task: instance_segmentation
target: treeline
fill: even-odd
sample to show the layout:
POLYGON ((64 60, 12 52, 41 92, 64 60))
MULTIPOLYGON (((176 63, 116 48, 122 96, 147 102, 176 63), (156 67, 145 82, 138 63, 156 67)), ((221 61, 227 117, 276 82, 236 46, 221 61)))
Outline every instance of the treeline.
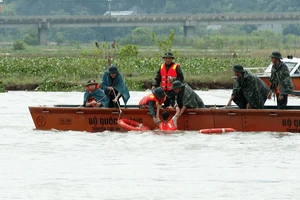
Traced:
MULTIPOLYGON (((136 12, 148 14, 190 14, 213 13, 233 13, 256 12, 296 12, 300 11, 300 0, 294 0, 220 0, 218 1, 204 0, 108 0, 14 0, 5 0, 1 3, 2 9, 1 16, 32 15, 102 15, 109 10, 109 2, 113 11, 123 11, 135 8, 136 12)), ((103 28, 52 28, 48 30, 48 41, 61 45, 70 45, 79 46, 79 43, 100 42, 111 42, 115 40, 122 44, 132 44, 150 46, 154 44, 151 34, 154 33, 163 37, 169 33, 170 29, 174 29, 176 34, 175 41, 175 45, 194 46, 203 46, 206 48, 229 45, 231 44, 230 39, 222 39, 221 43, 216 43, 210 39, 212 35, 219 35, 222 37, 227 37, 227 35, 243 37, 257 30, 257 26, 253 25, 246 25, 242 26, 223 26, 221 29, 214 31, 207 30, 206 27, 198 27, 195 34, 195 38, 191 40, 183 37, 183 27, 161 27, 145 28, 127 27, 115 28, 111 27, 103 28)), ((28 45, 38 45, 38 31, 32 28, 14 29, 0 29, 0 42, 12 42, 16 40, 21 40, 28 45)), ((286 25, 283 30, 283 35, 286 36, 290 34, 300 36, 300 27, 297 25, 286 25)), ((241 42, 237 42, 252 45, 252 39, 241 42)), ((264 42, 254 42, 260 46, 265 46, 264 42)), ((287 44, 287 40, 281 40, 283 45, 287 44)), ((258 40, 268 40, 268 38, 258 40)), ((246 39, 238 39, 241 41, 246 39)))

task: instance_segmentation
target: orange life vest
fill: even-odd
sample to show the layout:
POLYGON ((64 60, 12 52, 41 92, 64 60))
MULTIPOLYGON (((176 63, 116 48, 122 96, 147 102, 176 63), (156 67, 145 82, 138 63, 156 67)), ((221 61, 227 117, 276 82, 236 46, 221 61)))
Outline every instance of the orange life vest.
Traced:
POLYGON ((161 86, 163 90, 168 90, 168 91, 172 90, 172 83, 168 81, 168 76, 172 77, 174 80, 177 76, 176 68, 181 65, 177 64, 174 63, 169 69, 167 73, 166 65, 164 62, 161 66, 160 70, 161 80, 161 86))
POLYGON ((147 106, 149 101, 152 100, 150 101, 154 101, 156 102, 156 106, 157 104, 162 105, 166 99, 166 97, 165 97, 160 100, 157 99, 154 94, 150 94, 148 95, 147 95, 140 100, 139 105, 140 106, 145 106, 143 107, 147 106))
POLYGON ((161 122, 159 125, 159 130, 166 131, 171 131, 178 130, 178 129, 174 124, 173 120, 171 118, 165 125, 164 122, 161 122))

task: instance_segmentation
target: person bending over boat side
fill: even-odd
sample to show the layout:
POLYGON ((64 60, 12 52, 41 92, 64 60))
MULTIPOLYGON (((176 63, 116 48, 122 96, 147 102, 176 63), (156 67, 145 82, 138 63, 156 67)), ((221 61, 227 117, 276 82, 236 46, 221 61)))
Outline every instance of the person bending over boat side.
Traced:
POLYGON ((102 89, 101 91, 99 84, 93 79, 92 79, 88 81, 86 85, 86 90, 84 94, 84 99, 83 106, 86 107, 102 107, 104 102, 107 97, 104 93, 102 89))
POLYGON ((147 95, 140 100, 139 105, 140 108, 144 108, 148 107, 150 115, 154 122, 154 123, 158 124, 160 122, 159 118, 159 114, 161 106, 165 101, 166 100, 166 96, 165 93, 161 87, 156 87, 158 88, 154 89, 152 93, 147 95), (156 116, 155 113, 155 107, 156 109, 156 116))
MULTIPOLYGON (((289 70, 285 63, 284 64, 281 60, 282 58, 280 53, 278 52, 274 52, 270 55, 273 65, 271 70, 271 74, 270 81, 271 83, 270 90, 276 94, 277 104, 277 108, 280 109, 285 109, 287 105, 288 99, 288 94, 290 94, 294 89, 293 83, 292 83, 289 70)), ((269 96, 271 99, 271 94, 269 96)))
POLYGON ((168 111, 164 111, 162 114, 163 121, 161 122, 160 122, 159 126, 159 130, 162 131, 173 131, 178 130, 177 121, 177 120, 179 116, 180 110, 180 108, 178 106, 174 109, 176 109, 176 112, 174 116, 169 120, 169 117, 170 113, 168 111))
POLYGON ((235 82, 233 85, 233 90, 230 98, 226 106, 224 107, 227 107, 231 105, 232 101, 234 101, 239 108, 242 109, 263 109, 264 107, 265 102, 268 97, 269 93, 271 92, 267 85, 259 78, 251 73, 245 70, 244 69, 242 65, 237 64, 232 67, 232 69, 236 78, 235 82))
POLYGON ((112 107, 118 108, 120 105, 119 98, 122 97, 125 105, 125 108, 130 96, 129 91, 122 76, 115 65, 111 65, 108 69, 104 74, 102 78, 102 82, 101 84, 103 91, 104 89, 105 94, 108 94, 108 97, 105 103, 105 107, 114 108, 112 107))
POLYGON ((172 83, 172 88, 175 92, 177 94, 176 98, 177 104, 176 102, 174 106, 176 109, 177 105, 180 109, 180 113, 178 114, 179 116, 182 115, 187 108, 205 108, 205 106, 202 100, 196 93, 188 84, 184 84, 177 80, 172 83))
POLYGON ((173 107, 175 103, 175 97, 176 95, 172 89, 172 82, 176 80, 183 82, 184 78, 184 76, 181 69, 180 64, 178 64, 173 62, 174 57, 172 53, 173 52, 166 52, 163 56, 164 62, 160 67, 156 74, 155 80, 155 84, 153 84, 151 90, 155 89, 155 87, 162 87, 166 94, 166 100, 164 103, 164 107, 173 107))

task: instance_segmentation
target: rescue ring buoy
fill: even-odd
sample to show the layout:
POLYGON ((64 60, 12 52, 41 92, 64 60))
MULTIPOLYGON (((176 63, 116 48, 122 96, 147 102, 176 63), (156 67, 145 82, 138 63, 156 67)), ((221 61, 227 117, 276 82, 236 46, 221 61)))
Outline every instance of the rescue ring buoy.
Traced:
POLYGON ((232 128, 212 128, 210 129, 202 129, 198 132, 204 134, 211 134, 216 133, 214 134, 219 134, 227 132, 233 132, 236 130, 232 128))
POLYGON ((150 130, 150 128, 146 126, 139 122, 129 119, 123 118, 124 119, 119 119, 118 122, 119 126, 124 129, 127 130, 132 131, 130 130, 137 131, 145 131, 150 130))

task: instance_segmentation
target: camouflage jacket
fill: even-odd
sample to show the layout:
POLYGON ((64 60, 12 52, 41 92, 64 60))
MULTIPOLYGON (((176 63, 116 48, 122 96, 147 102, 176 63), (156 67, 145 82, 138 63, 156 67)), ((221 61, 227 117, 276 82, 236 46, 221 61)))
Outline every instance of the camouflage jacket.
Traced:
POLYGON ((269 92, 270 92, 270 90, 266 84, 259 78, 251 73, 247 71, 246 71, 243 76, 244 77, 237 77, 237 78, 233 86, 233 89, 232 96, 237 97, 238 97, 243 94, 245 97, 247 101, 251 106, 251 108, 256 109, 261 109, 263 108, 269 92))
POLYGON ((177 102, 180 108, 181 108, 184 106, 186 106, 188 108, 203 108, 205 107, 203 102, 202 100, 189 85, 185 84, 184 88, 183 86, 181 90, 181 91, 177 96, 177 102))
POLYGON ((270 81, 271 83, 270 89, 274 92, 277 85, 279 87, 280 95, 287 95, 291 93, 294 89, 294 88, 293 84, 291 80, 290 73, 287 66, 282 62, 280 62, 278 66, 274 65, 272 66, 271 73, 270 81))

